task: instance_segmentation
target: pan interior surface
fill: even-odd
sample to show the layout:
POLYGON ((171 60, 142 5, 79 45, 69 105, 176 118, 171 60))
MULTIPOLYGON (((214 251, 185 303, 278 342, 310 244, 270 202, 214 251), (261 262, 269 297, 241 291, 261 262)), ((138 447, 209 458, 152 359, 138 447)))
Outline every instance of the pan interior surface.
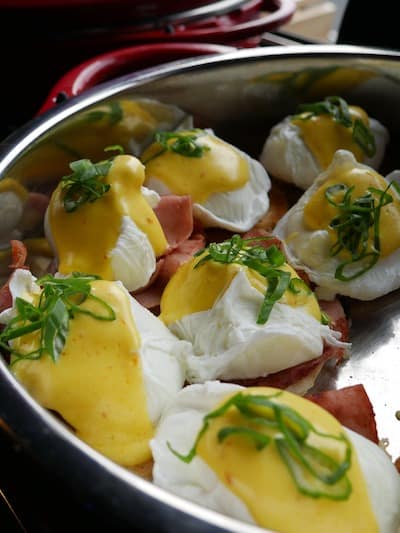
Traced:
MULTIPOLYGON (((218 136, 240 148, 255 158, 259 157, 265 139, 272 126, 294 111, 298 104, 319 100, 327 96, 336 95, 364 108, 386 126, 390 133, 390 143, 380 172, 384 175, 400 167, 400 155, 397 148, 400 140, 400 54, 346 47, 304 47, 228 54, 223 58, 187 60, 104 83, 28 124, 6 140, 1 149, 0 178, 14 180, 33 192, 50 192, 61 177, 69 173, 69 163, 77 158, 104 159, 104 146, 120 145, 129 153, 144 150, 157 128, 174 129, 192 121, 196 128, 212 128, 218 136), (151 123, 146 119, 151 114, 151 123)), ((162 531, 174 531, 177 513, 188 531, 261 531, 207 511, 169 495, 105 460, 71 435, 61 424, 32 401, 10 374, 5 364, 0 361, 1 380, 0 389, 0 415, 16 435, 36 454, 40 455, 43 443, 54 445, 52 456, 40 459, 44 465, 61 470, 67 481, 82 486, 104 503, 111 489, 115 494, 108 504, 130 524, 146 513, 151 528, 163 523, 162 531), (66 470, 80 464, 80 470, 72 476, 66 470), (128 504, 136 497, 137 505, 128 504)), ((352 355, 347 362, 338 366, 328 366, 315 384, 314 391, 343 387, 360 383, 364 384, 375 410, 378 433, 381 439, 387 439, 387 451, 395 458, 400 456, 400 423, 395 416, 400 407, 397 378, 400 374, 400 292, 396 291, 371 302, 345 300, 344 304, 351 318, 352 355)), ((26 227, 20 238, 41 237, 42 226, 26 227)), ((0 233, 2 249, 6 249, 10 235, 0 233)))

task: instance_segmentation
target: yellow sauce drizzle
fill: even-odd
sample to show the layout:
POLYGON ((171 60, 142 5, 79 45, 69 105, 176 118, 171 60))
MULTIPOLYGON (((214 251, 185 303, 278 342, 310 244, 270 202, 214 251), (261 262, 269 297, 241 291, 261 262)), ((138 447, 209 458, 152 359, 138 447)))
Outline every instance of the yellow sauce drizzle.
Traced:
MULTIPOLYGON (((190 314, 211 309, 219 297, 221 297, 239 271, 244 270, 252 286, 264 295, 266 288, 266 279, 255 271, 237 264, 225 264, 209 261, 203 264, 198 268, 193 267, 201 258, 197 257, 180 267, 170 280, 163 293, 160 306, 161 310, 160 318, 168 325, 190 314)), ((283 295, 280 302, 293 306, 301 306, 310 314, 320 321, 321 315, 319 305, 313 293, 302 290, 297 294, 287 290, 283 295)), ((285 264, 281 269, 291 272, 293 278, 298 278, 297 274, 289 265, 285 264)))
POLYGON ((110 253, 116 245, 121 229, 122 216, 129 216, 135 223, 147 236, 152 246, 156 256, 162 255, 167 247, 167 242, 163 231, 154 212, 141 193, 141 189, 144 179, 144 168, 138 159, 128 155, 121 155, 116 157, 104 182, 111 185, 110 190, 95 202, 84 204, 74 212, 68 213, 64 210, 61 188, 60 184, 52 196, 49 207, 49 221, 52 234, 59 257, 59 272, 66 274, 76 271, 98 275, 105 279, 113 280, 110 258, 110 253))
MULTIPOLYGON (((352 194, 352 199, 356 199, 367 192, 368 187, 373 187, 384 191, 389 183, 380 175, 372 169, 367 170, 345 163, 331 170, 326 181, 316 190, 304 207, 304 220, 306 227, 312 230, 324 229, 329 231, 333 244, 337 237, 336 232, 328 227, 332 219, 338 215, 338 210, 328 202, 325 196, 326 189, 336 184, 344 184, 349 187, 354 186, 354 190, 352 194)), ((379 227, 380 236, 381 256, 386 257, 400 247, 400 201, 394 189, 389 189, 389 193, 393 198, 393 202, 381 208, 379 227)), ((369 250, 373 241, 373 228, 370 228, 369 250)))
POLYGON ((234 147, 210 134, 206 134, 198 137, 196 141, 198 145, 207 146, 211 149, 204 151, 201 157, 187 157, 168 150, 150 160, 154 156, 162 149, 158 143, 151 145, 142 156, 142 160, 146 162, 146 179, 155 178, 165 184, 171 192, 180 195, 190 195, 195 203, 204 203, 212 194, 233 191, 241 188, 249 181, 249 166, 246 158, 237 151, 234 147))
MULTIPOLYGON (((364 157, 364 153, 359 145, 354 142, 352 138, 352 128, 348 128, 335 121, 332 116, 325 114, 310 117, 308 120, 294 119, 293 123, 300 128, 302 137, 306 145, 317 160, 322 169, 326 169, 329 165, 335 152, 339 149, 345 149, 351 151, 358 161, 362 162, 364 157)), ((369 120, 368 116, 361 108, 354 106, 348 106, 352 120, 359 119, 367 126, 369 125, 369 120)))
MULTIPOLYGON (((242 416, 235 410, 229 410, 225 415, 211 420, 209 428, 201 439, 197 449, 198 454, 212 469, 223 484, 243 501, 254 520, 260 526, 287 533, 319 533, 323 531, 338 531, 345 533, 360 531, 367 533, 374 533, 379 530, 371 505, 365 481, 358 461, 356 452, 353 447, 352 462, 348 474, 353 490, 348 500, 336 501, 323 498, 317 499, 306 496, 299 492, 275 446, 271 444, 259 452, 248 438, 232 437, 218 444, 217 433, 221 428, 243 423, 242 416)), ((313 424, 318 430, 328 434, 339 435, 343 433, 343 428, 335 418, 317 405, 298 396, 284 391, 278 401, 296 410, 313 424)), ((272 395, 277 389, 259 387, 246 389, 246 393, 272 395)), ((329 455, 341 454, 330 445, 329 455)))
MULTIPOLYGON (((92 282, 92 294, 106 301, 115 310, 117 318, 113 321, 101 321, 87 315, 78 313, 71 323, 64 350, 56 364, 46 355, 35 361, 21 360, 12 368, 16 376, 33 396, 46 408, 56 411, 74 428, 78 437, 109 458, 123 465, 132 466, 147 461, 151 456, 149 441, 153 435, 153 427, 148 415, 141 363, 138 351, 140 347, 140 336, 135 324, 127 294, 119 285, 101 280, 92 282)), ((27 352, 38 344, 38 332, 18 339, 18 350, 27 352)), ((97 302, 87 299, 81 306, 94 311, 97 302)))

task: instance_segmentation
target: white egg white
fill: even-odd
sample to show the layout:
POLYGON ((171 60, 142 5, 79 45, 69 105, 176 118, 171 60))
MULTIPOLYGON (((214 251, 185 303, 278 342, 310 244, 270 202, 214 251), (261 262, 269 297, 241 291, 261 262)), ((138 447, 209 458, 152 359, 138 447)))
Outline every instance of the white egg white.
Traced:
MULTIPOLYGON (((201 385, 197 384, 186 387, 177 395, 174 401, 162 416, 154 438, 150 443, 154 459, 153 480, 155 484, 184 498, 211 509, 245 522, 255 523, 245 503, 222 483, 212 469, 198 455, 189 463, 185 463, 175 456, 168 447, 168 442, 174 450, 186 455, 193 445, 197 435, 203 424, 203 418, 225 399, 227 395, 241 391, 242 387, 216 382, 208 382, 201 385)), ((365 479, 373 511, 376 517, 380 533, 397 533, 400 525, 400 477, 386 453, 372 442, 348 429, 344 428, 357 452, 358 459, 365 479)))
MULTIPOLYGON (((352 153, 344 150, 338 150, 335 155, 329 168, 318 177, 313 184, 301 197, 297 202, 278 222, 274 229, 273 233, 282 240, 288 261, 295 269, 303 270, 317 286, 316 292, 322 299, 332 299, 336 294, 348 296, 361 300, 372 300, 390 292, 400 287, 400 271, 398 267, 400 259, 400 249, 385 257, 381 258, 372 268, 362 275, 350 281, 342 281, 335 278, 335 271, 341 262, 337 256, 333 257, 330 254, 331 241, 327 230, 309 230, 306 226, 304 220, 304 207, 315 192, 328 178, 331 171, 338 173, 346 167, 356 167, 367 171, 370 167, 357 162, 352 153)), ((391 190, 391 194, 396 194, 395 190, 391 190)))
MULTIPOLYGON (((248 161, 250 180, 241 188, 233 191, 213 194, 203 203, 193 203, 193 210, 194 216, 201 221, 204 227, 220 227, 235 232, 244 232, 250 229, 269 209, 269 200, 268 193, 271 187, 271 181, 264 167, 256 160, 234 146, 229 145, 248 161)), ((170 194, 171 192, 167 186, 155 177, 150 176, 146 178, 146 186, 156 191, 160 194, 170 194)), ((214 135, 211 130, 205 130, 210 134, 214 135)), ((201 136, 198 141, 201 145, 201 136)))
MULTIPOLYGON (((115 247, 107 253, 110 258, 112 271, 114 279, 121 281, 128 291, 134 291, 145 286, 149 281, 156 268, 156 257, 152 246, 147 236, 136 224, 130 217, 125 215, 121 217, 121 221, 120 232, 115 247)), ((141 192, 146 201, 152 208, 156 207, 160 200, 158 193, 145 187, 141 187, 141 192)), ((49 209, 47 209, 45 214, 44 225, 45 234, 57 258, 58 255, 56 245, 52 235, 51 226, 49 219, 49 209)))
MULTIPOLYGON (((126 293, 130 300, 132 313, 140 338, 139 354, 141 363, 146 394, 149 417, 153 424, 156 424, 166 406, 183 386, 184 382, 184 373, 181 361, 190 348, 189 344, 176 338, 160 320, 135 300, 126 290, 120 282, 116 281, 126 293)), ((34 277, 27 269, 17 269, 13 274, 10 280, 10 290, 14 303, 16 297, 20 297, 32 302, 33 295, 41 293, 34 277)), ((0 324, 6 324, 14 317, 16 312, 14 306, 0 313, 0 324)), ((98 327, 102 327, 101 322, 98 327)))
MULTIPOLYGON (((318 162, 303 140, 300 128, 291 121, 293 117, 289 116, 273 127, 265 142, 260 157, 261 162, 271 176, 293 184, 302 189, 310 187, 316 178, 323 170, 318 162)), ((388 129, 375 119, 370 118, 370 129, 375 139, 376 151, 373 157, 364 156, 363 163, 376 169, 381 165, 389 139, 388 129)))
POLYGON ((268 375, 316 358, 322 354, 325 341, 330 344, 346 347, 350 346, 338 340, 339 334, 320 322, 299 306, 295 307, 279 302, 275 303, 267 322, 259 326, 256 321, 264 296, 251 285, 244 271, 239 271, 223 294, 209 310, 189 314, 169 325, 172 332, 178 337, 191 342, 194 350, 186 356, 187 380, 192 383, 203 382, 207 380, 220 379, 228 380, 237 379, 255 378, 268 375))

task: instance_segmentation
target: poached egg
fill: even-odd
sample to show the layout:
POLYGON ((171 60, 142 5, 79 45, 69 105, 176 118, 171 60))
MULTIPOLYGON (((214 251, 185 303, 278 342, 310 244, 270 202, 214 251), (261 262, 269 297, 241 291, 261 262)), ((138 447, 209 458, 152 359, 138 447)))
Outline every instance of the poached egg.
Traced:
POLYGON ((108 172, 103 178, 103 184, 109 188, 104 194, 93 201, 88 201, 79 205, 74 211, 67 211, 65 207, 65 190, 61 181, 52 195, 45 217, 45 234, 52 246, 58 261, 58 271, 64 275, 74 272, 85 272, 98 275, 106 280, 120 280, 129 291, 134 291, 146 285, 155 271, 156 258, 164 254, 168 246, 163 230, 153 210, 159 199, 156 193, 143 187, 144 177, 144 167, 138 159, 129 155, 118 155, 112 161, 108 172))
POLYGON ((282 218, 274 228, 273 233, 282 240, 288 260, 296 269, 303 270, 317 286, 317 292, 322 299, 331 299, 336 294, 348 296, 361 300, 373 300, 400 287, 400 272, 398 266, 400 258, 400 197, 395 186, 371 168, 356 161, 353 153, 340 149, 335 155, 331 164, 325 172, 321 173, 314 183, 282 218))
POLYGON ((400 477, 389 457, 380 447, 358 434, 342 426, 331 414, 312 402, 287 391, 264 387, 244 388, 214 381, 186 387, 181 391, 163 415, 151 444, 154 459, 153 478, 155 484, 184 498, 239 520, 284 533, 317 533, 335 530, 342 533, 358 531, 388 533, 397 533, 400 522, 400 477), (300 457, 310 462, 318 473, 326 467, 325 476, 336 461, 343 466, 346 462, 345 454, 350 453, 349 467, 341 481, 329 485, 328 493, 332 489, 332 498, 325 496, 326 485, 306 471, 299 460, 287 452, 287 434, 298 437, 305 428, 309 432, 304 444, 299 444, 300 457), (345 479, 348 487, 346 494, 338 487, 345 479), (243 402, 253 396, 258 404, 243 402), (306 448, 308 444, 315 448, 307 455, 306 448), (227 408, 227 401, 237 401, 227 408), (273 407, 261 406, 265 401, 273 407), (238 405, 244 408, 240 413, 238 405), (296 434, 302 424, 302 430, 296 434))
POLYGON ((205 227, 218 227, 239 232, 247 231, 268 211, 269 205, 268 194, 271 184, 268 174, 260 163, 234 146, 217 137, 211 130, 195 130, 159 133, 159 141, 154 143, 142 154, 141 159, 144 163, 146 176, 145 185, 161 194, 190 195, 193 201, 194 216, 202 222, 205 227))
MULTIPOLYGON (((256 254, 254 247, 241 240, 242 249, 237 257, 239 262, 227 263, 204 259, 207 255, 207 250, 180 267, 167 284, 162 296, 160 306, 161 311, 160 318, 178 338, 188 341, 193 345, 193 351, 188 353, 186 359, 186 378, 191 384, 216 379, 231 380, 263 377, 317 358, 323 353, 325 343, 347 349, 349 345, 339 340, 340 334, 321 323, 321 311, 316 297, 285 260, 283 254, 274 246, 274 252, 279 258, 279 265, 270 279, 242 263, 242 254, 256 254), (270 308, 270 314, 266 321, 260 320, 260 311, 269 298, 268 293, 276 283, 280 284, 284 277, 290 278, 286 288, 270 308)), ((259 257, 263 256, 261 271, 275 268, 266 256, 269 252, 257 246, 259 257)), ((232 253, 233 241, 227 241, 217 246, 218 253, 232 253)))
POLYGON ((389 133, 385 126, 373 118, 369 117, 363 109, 357 106, 348 106, 349 115, 351 124, 346 126, 329 113, 310 115, 308 111, 287 117, 273 127, 265 142, 259 159, 270 175, 276 178, 293 184, 302 189, 307 189, 319 174, 328 167, 335 152, 339 149, 345 149, 352 152, 358 161, 376 169, 381 165, 389 139, 389 133), (368 128, 375 144, 375 150, 369 155, 362 149, 356 140, 355 129, 356 120, 368 128))
POLYGON ((44 407, 58 413, 84 442, 114 461, 125 466, 139 465, 151 459, 149 443, 163 409, 183 386, 184 376, 179 358, 188 348, 187 344, 175 338, 160 320, 139 304, 120 283, 97 279, 89 281, 90 295, 82 301, 81 293, 67 296, 68 301, 76 304, 65 327, 65 316, 53 310, 62 304, 61 297, 50 301, 47 290, 58 283, 81 283, 81 277, 57 278, 51 276, 39 286, 36 279, 26 269, 17 269, 10 279, 10 288, 14 305, 0 314, 0 323, 8 324, 18 316, 17 325, 32 324, 28 318, 23 319, 19 313, 22 297, 26 309, 38 308, 41 297, 56 307, 46 308, 50 316, 41 330, 37 330, 9 341, 11 349, 11 371, 34 398, 44 407), (47 349, 61 345, 63 336, 65 341, 56 358, 47 349), (44 338, 46 350, 40 350, 44 338), (115 318, 108 319, 110 312, 115 318))

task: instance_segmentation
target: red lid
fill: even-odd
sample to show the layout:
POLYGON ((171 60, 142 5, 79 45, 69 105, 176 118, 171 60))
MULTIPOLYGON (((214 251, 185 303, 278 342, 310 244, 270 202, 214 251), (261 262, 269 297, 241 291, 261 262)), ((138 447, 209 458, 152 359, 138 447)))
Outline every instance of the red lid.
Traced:
POLYGON ((235 48, 216 44, 198 43, 156 43, 158 44, 140 45, 111 51, 94 57, 81 63, 64 74, 52 88, 40 110, 39 115, 53 107, 60 99, 64 100, 77 95, 97 84, 131 72, 170 61, 204 55, 218 54, 230 52, 236 50, 235 48))

